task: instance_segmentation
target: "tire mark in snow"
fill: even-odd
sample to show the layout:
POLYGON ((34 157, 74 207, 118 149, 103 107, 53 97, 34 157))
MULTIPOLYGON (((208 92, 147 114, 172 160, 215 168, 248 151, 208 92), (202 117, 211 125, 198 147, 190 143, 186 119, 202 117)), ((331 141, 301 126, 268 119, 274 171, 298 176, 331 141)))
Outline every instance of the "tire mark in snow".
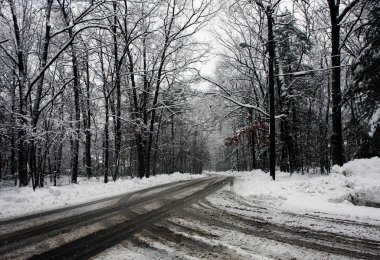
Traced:
MULTIPOLYGON (((70 230, 92 224, 114 216, 120 214, 121 204, 116 201, 113 205, 66 217, 37 225, 32 226, 22 229, 19 228, 27 220, 32 221, 38 217, 34 214, 17 218, 13 221, 3 221, 1 225, 2 229, 11 229, 11 225, 20 229, 13 232, 0 235, 0 256, 6 253, 30 244, 34 244, 49 237, 69 232, 70 230)), ((173 187, 176 191, 190 184, 195 184, 200 182, 205 179, 198 179, 194 181, 189 180, 170 183, 157 186, 119 196, 112 197, 65 208, 50 211, 42 213, 42 216, 47 216, 68 211, 79 208, 114 200, 115 198, 122 199, 122 202, 128 202, 128 206, 131 206, 148 201, 166 194, 166 190, 160 190, 163 188, 169 188, 173 187), (141 196, 147 192, 148 196, 141 196), (160 192, 153 192, 157 190, 160 192)))
POLYGON ((272 240, 287 244, 313 249, 319 251, 331 253, 338 255, 369 259, 380 259, 380 242, 378 241, 363 239, 326 232, 320 232, 310 229, 304 227, 300 228, 282 226, 274 224, 258 218, 248 218, 214 207, 211 210, 207 204, 207 207, 198 206, 188 209, 184 209, 179 213, 182 218, 189 221, 196 221, 224 229, 231 230, 231 232, 240 232, 245 234, 272 240))
POLYGON ((205 185, 203 189, 197 191, 181 199, 174 200, 167 204, 159 208, 137 216, 137 217, 129 221, 115 225, 107 229, 96 232, 76 240, 72 241, 54 249, 32 257, 32 259, 59 259, 63 258, 68 259, 79 259, 88 258, 97 254, 102 251, 131 237, 137 232, 143 229, 166 216, 172 210, 192 203, 223 187, 231 178, 211 178, 201 181, 197 180, 189 183, 188 187, 196 188, 200 185, 205 185))

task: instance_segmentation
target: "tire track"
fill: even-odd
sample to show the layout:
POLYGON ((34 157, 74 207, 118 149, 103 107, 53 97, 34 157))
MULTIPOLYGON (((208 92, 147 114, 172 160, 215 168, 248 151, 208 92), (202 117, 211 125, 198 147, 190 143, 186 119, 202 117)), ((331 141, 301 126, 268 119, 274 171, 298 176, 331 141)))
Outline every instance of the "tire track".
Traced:
POLYGON ((259 237, 276 241, 286 244, 303 247, 319 251, 326 252, 338 255, 363 259, 380 259, 380 242, 378 241, 357 238, 328 232, 312 230, 304 227, 299 228, 273 224, 262 219, 250 218, 239 215, 214 207, 210 208, 208 204, 206 207, 199 206, 177 211, 178 216, 183 219, 190 222, 196 222, 217 227, 226 231, 230 230, 234 232, 238 231, 244 234, 259 237))
POLYGON ((180 207, 183 207, 203 198, 221 188, 233 178, 213 178, 195 182, 196 183, 189 186, 198 187, 201 183, 206 184, 204 188, 193 193, 181 199, 177 199, 159 208, 137 216, 131 220, 111 227, 105 230, 101 230, 92 234, 70 242, 54 249, 32 257, 31 259, 86 259, 97 254, 102 251, 131 237, 137 232, 148 227, 155 222, 165 217, 171 211, 180 207))
MULTIPOLYGON (((114 205, 82 213, 30 227, 5 234, 0 235, 0 255, 7 253, 28 245, 36 243, 50 237, 68 232, 75 228, 77 228, 92 224, 114 216, 120 213, 129 207, 145 203, 158 197, 164 196, 169 188, 173 193, 190 186, 196 185, 206 180, 203 177, 202 179, 190 180, 171 183, 161 185, 130 193, 99 200, 56 210, 45 212, 42 214, 45 216, 64 212, 83 207, 119 198, 119 201, 114 205), (154 193, 155 190, 161 190, 163 187, 168 189, 154 193), (153 193, 143 196, 145 194, 153 191, 153 193)), ((29 215, 29 219, 24 216, 17 219, 11 222, 7 221, 2 221, 10 225, 10 223, 16 225, 27 220, 31 221, 36 218, 36 214, 29 215)))

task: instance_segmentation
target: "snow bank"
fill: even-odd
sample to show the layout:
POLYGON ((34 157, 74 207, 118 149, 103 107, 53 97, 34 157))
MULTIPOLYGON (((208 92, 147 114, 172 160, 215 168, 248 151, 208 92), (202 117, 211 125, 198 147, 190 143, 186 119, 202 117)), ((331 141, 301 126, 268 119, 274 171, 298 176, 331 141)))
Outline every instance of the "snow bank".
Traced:
POLYGON ((89 180, 87 179, 80 180, 80 184, 74 184, 56 187, 52 186, 38 189, 34 192, 30 187, 19 188, 15 187, 8 187, 0 189, 0 218, 6 218, 12 216, 28 214, 39 211, 47 210, 86 202, 107 197, 111 197, 117 195, 161 184, 182 180, 187 180, 205 177, 201 175, 193 175, 187 174, 175 173, 170 175, 160 175, 147 178, 119 179, 115 182, 111 181, 106 184, 100 180, 93 178, 89 180))
POLYGON ((334 166, 330 175, 309 175, 293 174, 291 177, 289 173, 280 172, 276 172, 276 182, 272 180, 268 173, 258 170, 250 172, 226 172, 225 175, 232 175, 236 177, 233 187, 234 192, 250 200, 264 200, 283 209, 292 210, 308 210, 339 214, 353 215, 380 219, 380 209, 376 208, 365 207, 365 205, 376 203, 380 203, 380 158, 376 157, 369 159, 360 159, 349 162, 340 167, 334 166))
POLYGON ((340 198, 342 201, 346 200, 359 205, 365 205, 369 203, 376 203, 380 204, 380 158, 374 157, 370 159, 360 159, 348 162, 341 167, 337 166, 333 166, 332 172, 337 175, 341 175, 345 176, 344 181, 345 187, 349 188, 349 194, 340 198))

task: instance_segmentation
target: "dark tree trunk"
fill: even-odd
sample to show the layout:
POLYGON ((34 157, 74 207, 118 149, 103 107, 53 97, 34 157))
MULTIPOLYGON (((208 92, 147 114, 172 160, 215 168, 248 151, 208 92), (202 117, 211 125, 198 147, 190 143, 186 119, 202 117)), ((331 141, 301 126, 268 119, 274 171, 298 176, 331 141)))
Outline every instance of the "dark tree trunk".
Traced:
POLYGON ((256 161, 256 155, 255 138, 255 131, 253 130, 252 129, 250 142, 251 146, 251 154, 252 168, 253 170, 257 168, 256 161))
POLYGON ((154 127, 156 120, 156 113, 158 101, 158 97, 160 92, 162 76, 164 72, 165 61, 167 57, 167 53, 166 53, 169 47, 170 43, 170 35, 173 23, 172 22, 174 18, 175 17, 171 17, 172 21, 168 23, 170 24, 166 32, 164 45, 162 54, 161 55, 160 61, 157 73, 157 78, 155 84, 155 89, 153 97, 151 117, 150 119, 149 132, 147 146, 146 159, 147 159, 145 175, 148 178, 150 175, 150 159, 153 142, 154 128, 154 127))
MULTIPOLYGON (((134 127, 134 133, 137 152, 137 173, 140 178, 146 177, 146 169, 147 165, 146 160, 146 150, 145 131, 144 127, 138 125, 134 127)), ((143 113, 139 107, 138 103, 137 86, 136 86, 133 57, 130 51, 127 45, 126 51, 129 63, 128 66, 132 88, 132 109, 133 107, 132 118, 138 123, 145 123, 140 121, 143 119, 142 113, 143 113)))
POLYGON ((268 23, 268 41, 269 63, 269 99, 270 121, 270 147, 269 151, 270 155, 270 174, 275 181, 275 172, 276 158, 275 135, 275 115, 274 94, 275 96, 274 89, 274 50, 275 52, 274 45, 273 29, 272 20, 272 14, 273 10, 268 6, 266 12, 268 23))
POLYGON ((145 142, 142 136, 141 137, 141 133, 137 133, 136 136, 137 155, 138 167, 138 175, 141 179, 142 178, 145 176, 146 176, 146 147, 145 142))
POLYGON ((85 134, 86 138, 85 147, 85 153, 86 173, 88 178, 92 178, 92 169, 91 148, 91 129, 90 131, 91 125, 91 120, 90 99, 90 78, 88 54, 87 53, 86 68, 86 101, 85 122, 85 134))
POLYGON ((280 169, 281 171, 286 172, 290 171, 289 162, 289 153, 288 155, 289 141, 288 136, 286 132, 288 131, 287 129, 287 125, 285 121, 286 120, 282 120, 280 124, 281 134, 282 147, 281 148, 281 154, 280 169))
MULTIPOLYGON (((60 130, 61 134, 60 135, 60 140, 61 140, 59 144, 55 162, 54 165, 54 178, 53 176, 54 182, 54 186, 57 186, 57 178, 60 178, 61 174, 62 161, 63 155, 63 141, 62 143, 63 137, 63 128, 61 125, 60 130)), ((63 120, 63 102, 61 106, 59 109, 59 114, 60 120, 63 120)))
POLYGON ((175 139, 174 122, 174 113, 171 117, 171 142, 172 146, 171 153, 171 158, 170 160, 171 164, 170 169, 171 173, 174 173, 175 169, 175 139))
MULTIPOLYGON (((109 169, 109 101, 107 97, 105 99, 105 113, 106 113, 105 117, 104 136, 105 134, 104 141, 104 165, 104 183, 107 183, 108 181, 109 169)), ((104 91, 104 92, 106 96, 106 91, 104 91)))
MULTIPOLYGON (((0 181, 2 180, 3 172, 3 166, 5 169, 4 165, 5 167, 5 163, 3 161, 3 155, 1 151, 0 152, 0 181)), ((2 140, 2 138, 0 136, 0 143, 3 143, 1 142, 2 140)))
POLYGON ((374 133, 371 140, 372 154, 374 156, 380 157, 380 128, 378 127, 374 133))
POLYGON ((339 10, 339 6, 336 5, 334 0, 328 0, 329 4, 330 15, 331 21, 331 61, 332 97, 332 134, 331 138, 332 152, 332 163, 340 165, 344 164, 343 151, 342 123, 341 114, 341 90, 340 75, 341 71, 340 67, 341 63, 340 52, 340 30, 338 18, 339 10))
MULTIPOLYGON (((377 122, 373 122, 376 126, 375 125, 375 130, 372 137, 370 143, 371 141, 372 156, 375 156, 380 157, 380 120, 379 118, 377 122)), ((380 108, 380 87, 378 86, 376 87, 374 87, 374 95, 375 103, 377 106, 377 110, 379 110, 380 108)))
POLYGON ((34 191, 37 186, 38 181, 37 164, 37 159, 38 153, 36 145, 34 140, 31 140, 30 144, 29 157, 28 155, 29 160, 29 164, 30 174, 32 181, 32 185, 34 191))
POLYGON ((25 139, 26 139, 26 132, 25 128, 27 123, 26 124, 24 116, 26 115, 26 114, 24 110, 24 100, 23 96, 24 90, 24 82, 23 84, 24 78, 23 73, 19 73, 23 75, 21 76, 20 74, 19 91, 19 114, 20 116, 19 121, 20 125, 20 129, 18 133, 18 171, 20 182, 20 186, 27 186, 28 184, 27 155, 27 143, 25 139))
MULTIPOLYGON (((41 68, 45 67, 47 62, 48 54, 50 39, 50 32, 51 28, 50 21, 51 5, 52 7, 53 0, 48 0, 47 3, 46 10, 45 33, 44 37, 42 54, 41 61, 41 68)), ((37 164, 38 156, 42 156, 37 152, 38 148, 38 143, 36 143, 33 139, 30 146, 30 154, 29 159, 31 167, 30 166, 33 183, 33 189, 40 185, 40 170, 37 164)), ((34 105, 32 111, 32 128, 34 133, 37 131, 38 117, 39 119, 41 98, 43 90, 44 76, 45 73, 42 74, 37 85, 37 88, 34 100, 34 105)))
MULTIPOLYGON (((12 177, 15 177, 16 173, 17 170, 15 169, 17 168, 16 161, 16 140, 15 136, 16 136, 14 129, 14 127, 12 127, 11 132, 11 138, 10 143, 11 141, 10 165, 10 169, 12 177)), ((14 115, 16 113, 15 100, 15 94, 13 90, 12 93, 12 104, 11 108, 14 115)), ((17 185, 17 178, 15 178, 15 185, 17 185)), ((14 122, 15 116, 12 115, 12 119, 14 122)), ((13 87, 15 87, 14 90, 16 89, 16 86, 13 87)))
POLYGON ((104 183, 108 183, 109 163, 109 98, 110 94, 108 93, 107 82, 107 76, 105 72, 104 62, 103 57, 103 49, 101 44, 100 49, 100 60, 101 70, 103 82, 103 91, 105 106, 105 120, 104 131, 103 152, 103 161, 104 179, 104 183))
POLYGON ((117 30, 117 15, 116 17, 117 9, 117 4, 115 0, 113 3, 113 10, 115 14, 114 19, 114 24, 112 27, 113 34, 114 52, 115 79, 116 101, 116 107, 115 130, 115 139, 114 137, 115 147, 114 166, 115 168, 112 176, 114 181, 116 181, 117 176, 119 173, 120 156, 121 142, 121 119, 120 121, 121 113, 121 87, 120 70, 118 54, 117 30))
MULTIPOLYGON (((153 169, 152 173, 154 177, 155 176, 157 172, 157 166, 156 168, 157 160, 158 148, 158 144, 160 133, 160 127, 158 127, 157 134, 155 139, 154 150, 153 160, 152 167, 153 165, 153 169)), ((173 167, 172 172, 174 172, 175 159, 173 156, 172 161, 173 159, 172 163, 173 167)), ((160 120, 162 120, 163 112, 161 111, 160 115, 159 122, 163 122, 160 120)), ((174 139, 174 132, 172 132, 172 135, 174 139)), ((174 145, 172 150, 174 151, 174 145)), ((173 122, 172 120, 172 124, 174 124, 173 122)), ((174 130, 173 128, 172 130, 174 130)))
POLYGON ((15 143, 16 144, 14 135, 12 133, 11 142, 11 146, 10 163, 10 167, 11 175, 14 176, 15 176, 16 170, 16 147, 15 143))
MULTIPOLYGON (((277 94, 278 98, 277 107, 278 111, 282 114, 288 115, 287 93, 283 92, 286 88, 286 84, 282 67, 280 63, 279 51, 277 50, 278 46, 274 46, 275 50, 274 60, 276 76, 277 88, 277 94)), ((280 120, 280 135, 281 145, 280 166, 280 170, 284 172, 290 171, 289 158, 289 145, 290 145, 288 124, 287 117, 280 120)), ((274 41, 274 35, 273 38, 274 41)))
POLYGON ((78 172, 79 162, 79 149, 80 127, 80 112, 79 83, 79 75, 77 61, 77 59, 74 48, 72 45, 72 67, 74 79, 73 82, 74 99, 75 119, 74 128, 75 134, 73 140, 73 147, 71 161, 72 159, 72 172, 71 179, 72 183, 77 183, 78 172))
MULTIPOLYGON (((197 166, 196 168, 197 162, 197 148, 196 150, 197 144, 197 133, 198 135, 197 129, 194 134, 193 143, 193 149, 191 167, 191 172, 192 174, 196 174, 197 172, 197 166)), ((238 154, 237 155, 238 157, 238 154)))
MULTIPOLYGON (((324 104, 321 105, 320 112, 321 114, 319 128, 320 128, 321 140, 322 140, 320 146, 321 147, 320 152, 320 172, 321 174, 330 172, 330 165, 329 154, 330 154, 328 146, 328 134, 329 116, 330 100, 328 97, 325 112, 325 114, 323 114, 324 109, 323 108, 324 104)), ((328 80, 327 89, 327 95, 329 98, 330 94, 330 83, 328 80)))
POLYGON ((19 125, 18 138, 18 173, 20 182, 19 185, 22 186, 28 186, 28 181, 27 158, 28 158, 27 153, 26 132, 25 128, 27 124, 25 117, 26 115, 25 108, 25 104, 26 98, 24 97, 26 77, 25 79, 25 70, 23 50, 23 46, 21 41, 20 30, 18 23, 16 12, 16 8, 13 1, 9 1, 11 9, 13 26, 14 28, 14 34, 16 42, 17 52, 17 66, 18 72, 19 106, 19 115, 17 119, 19 125))
MULTIPOLYGON (((71 42, 70 46, 71 50, 71 58, 73 78, 74 105, 74 113, 75 118, 74 129, 74 135, 71 142, 72 151, 71 158, 71 183, 77 183, 78 172, 79 162, 79 149, 80 127, 80 84, 79 79, 78 60, 74 44, 71 42)), ((61 7, 62 14, 65 20, 66 26, 70 26, 70 18, 68 13, 65 8, 64 3, 61 7)), ((74 36, 74 32, 71 26, 68 30, 68 35, 71 40, 74 36)))
POLYGON ((54 186, 57 186, 57 178, 60 178, 61 172, 62 163, 63 149, 63 144, 62 142, 59 144, 57 160, 56 164, 56 168, 54 174, 54 186))

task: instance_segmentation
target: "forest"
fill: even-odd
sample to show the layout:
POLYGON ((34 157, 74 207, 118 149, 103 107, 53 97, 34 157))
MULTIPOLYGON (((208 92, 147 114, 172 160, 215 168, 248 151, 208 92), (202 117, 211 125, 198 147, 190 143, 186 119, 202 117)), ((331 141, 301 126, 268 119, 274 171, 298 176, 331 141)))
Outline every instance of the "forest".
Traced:
POLYGON ((12 185, 42 187, 49 181, 55 185, 62 176, 69 176, 71 183, 77 183, 79 178, 98 178, 105 182, 126 177, 142 177, 179 172, 198 174, 205 170, 217 171, 262 169, 270 172, 274 179, 274 169, 291 173, 328 174, 332 166, 358 158, 380 157, 380 2, 376 0, 73 0, 1 0, 0 5, 0 180, 12 185))

